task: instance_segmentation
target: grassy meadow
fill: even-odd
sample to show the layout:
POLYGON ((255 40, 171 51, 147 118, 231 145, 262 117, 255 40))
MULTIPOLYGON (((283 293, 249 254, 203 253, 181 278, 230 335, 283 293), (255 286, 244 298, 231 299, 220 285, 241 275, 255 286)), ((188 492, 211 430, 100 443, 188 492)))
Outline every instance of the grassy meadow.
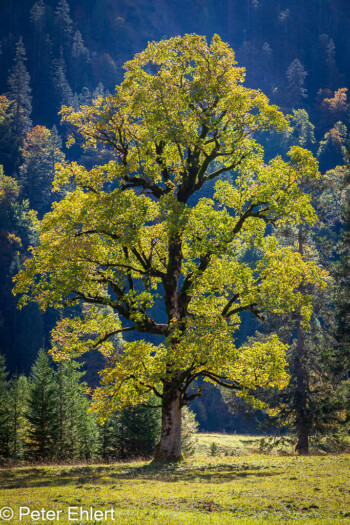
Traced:
POLYGON ((269 440, 245 436, 233 436, 213 434, 199 435, 199 441, 196 455, 179 463, 171 465, 155 465, 148 461, 136 461, 103 465, 94 465, 29 466, 14 468, 4 468, 0 470, 0 507, 11 507, 14 512, 14 518, 1 522, 15 524, 52 523, 60 524, 77 523, 87 525, 100 523, 192 525, 211 524, 223 525, 236 523, 242 525, 277 524, 281 523, 302 524, 350 524, 350 454, 319 454, 301 458, 291 454, 292 450, 288 442, 273 443, 269 440), (100 514, 90 519, 80 519, 76 508, 68 521, 68 507, 99 510, 100 514), (55 520, 52 514, 19 516, 20 506, 39 511, 43 508, 54 512, 55 520))

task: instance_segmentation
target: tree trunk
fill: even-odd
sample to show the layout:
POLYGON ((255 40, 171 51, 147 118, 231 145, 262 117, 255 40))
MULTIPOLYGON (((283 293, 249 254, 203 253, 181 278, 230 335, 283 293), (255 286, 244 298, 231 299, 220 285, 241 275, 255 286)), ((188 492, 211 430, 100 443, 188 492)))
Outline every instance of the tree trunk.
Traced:
POLYGON ((154 459, 155 461, 164 462, 169 462, 178 460, 182 458, 181 449, 181 392, 177 391, 170 397, 166 396, 162 403, 162 425, 160 442, 156 445, 154 459))
POLYGON ((300 319, 298 323, 297 338, 296 374, 297 383, 296 402, 296 431, 297 429, 298 442, 296 446, 296 452, 300 455, 308 455, 309 451, 310 416, 310 413, 308 403, 308 375, 305 364, 306 354, 304 334, 300 319))
MULTIPOLYGON (((309 440, 311 417, 308 403, 309 381, 308 372, 306 363, 307 355, 307 351, 305 343, 305 337, 300 316, 297 326, 297 340, 295 368, 297 387, 295 399, 296 421, 296 426, 298 441, 296 447, 296 452, 300 455, 309 455, 309 440)), ((303 228, 301 223, 299 226, 298 238, 299 244, 299 252, 303 257, 303 228)), ((302 284, 299 289, 299 290, 303 292, 304 288, 302 284)))
POLYGON ((295 449, 299 456, 300 455, 308 455, 309 453, 309 426, 305 424, 301 425, 297 428, 298 441, 295 449))

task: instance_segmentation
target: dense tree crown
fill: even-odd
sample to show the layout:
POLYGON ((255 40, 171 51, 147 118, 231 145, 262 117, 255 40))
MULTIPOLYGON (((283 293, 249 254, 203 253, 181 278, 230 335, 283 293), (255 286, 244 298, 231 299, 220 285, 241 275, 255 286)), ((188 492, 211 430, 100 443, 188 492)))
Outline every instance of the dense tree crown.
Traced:
POLYGON ((203 36, 187 35, 148 45, 147 49, 125 65, 125 78, 114 93, 76 111, 66 107, 62 112, 64 120, 76 128, 87 147, 111 148, 115 159, 90 171, 74 162, 56 172, 55 189, 72 183, 74 189, 46 215, 40 225, 41 243, 18 276, 16 290, 22 294, 22 305, 33 296, 43 307, 88 303, 81 316, 62 318, 53 333, 53 353, 57 358, 80 354, 97 346, 110 362, 103 374, 103 384, 95 393, 96 402, 107 410, 120 406, 147 402, 152 393, 162 399, 164 424, 175 416, 164 409, 177 399, 177 411, 201 392, 187 393, 188 386, 198 377, 236 389, 248 396, 258 387, 270 385, 284 386, 287 380, 284 356, 286 347, 273 335, 264 342, 238 347, 234 340, 244 311, 260 317, 264 311, 279 313, 298 309, 307 323, 312 311, 309 295, 299 292, 302 281, 323 285, 324 273, 292 247, 279 246, 272 226, 316 220, 310 196, 302 191, 300 182, 319 177, 317 163, 310 152, 297 146, 291 148, 286 162, 279 156, 265 164, 262 147, 253 138, 257 132, 268 130, 284 131, 289 123, 261 92, 243 87, 245 70, 236 66, 233 50, 216 35, 208 46, 203 36), (123 353, 116 352, 111 337, 125 330, 162 336, 158 346, 147 339, 125 344, 123 353), (213 179, 217 180, 212 198, 195 199, 194 194, 213 179), (164 307, 163 319, 154 304, 161 299, 164 307))

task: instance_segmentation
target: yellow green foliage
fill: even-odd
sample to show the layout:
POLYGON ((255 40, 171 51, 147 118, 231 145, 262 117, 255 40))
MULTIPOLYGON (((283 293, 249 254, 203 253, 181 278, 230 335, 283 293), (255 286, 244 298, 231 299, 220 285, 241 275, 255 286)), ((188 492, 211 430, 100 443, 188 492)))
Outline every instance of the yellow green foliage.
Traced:
POLYGON ((112 308, 108 314, 96 307, 83 317, 62 320, 53 332, 53 354, 58 359, 99 347, 109 360, 100 387, 95 394, 96 404, 107 412, 114 407, 144 402, 155 392, 161 395, 163 379, 174 377, 183 388, 200 375, 209 381, 234 385, 248 398, 257 387, 272 385, 281 388, 287 383, 284 355, 287 348, 274 335, 266 343, 237 347, 235 337, 244 310, 259 316, 264 311, 279 313, 296 310, 303 312, 305 325, 312 314, 311 298, 299 290, 302 283, 311 282, 323 287, 326 274, 291 247, 279 246, 271 228, 284 223, 297 224, 302 220, 312 224, 316 219, 310 196, 302 191, 301 182, 319 178, 317 163, 310 152, 297 146, 291 148, 288 162, 278 157, 265 164, 262 147, 254 140, 254 132, 273 129, 280 131, 287 129, 288 121, 262 92, 243 87, 244 69, 236 67, 233 51, 215 35, 209 46, 202 36, 187 35, 151 44, 126 65, 125 79, 112 94, 76 111, 71 108, 62 108, 63 119, 75 127, 87 147, 101 146, 112 149, 116 159, 90 170, 73 163, 56 169, 55 189, 72 182, 74 189, 46 215, 40 225, 41 241, 17 278, 16 293, 20 293, 22 306, 33 296, 43 308, 80 302, 112 308), (118 315, 125 318, 138 332, 162 335, 164 341, 156 347, 145 340, 125 344, 124 353, 117 352, 108 338, 123 330, 118 315), (202 198, 193 203, 190 199, 206 182, 217 178, 213 198, 202 198), (161 297, 169 320, 162 324, 152 318, 151 308, 161 297), (233 175, 221 181, 219 176, 227 171, 233 175), (254 257, 247 257, 248 250, 254 252, 254 257))

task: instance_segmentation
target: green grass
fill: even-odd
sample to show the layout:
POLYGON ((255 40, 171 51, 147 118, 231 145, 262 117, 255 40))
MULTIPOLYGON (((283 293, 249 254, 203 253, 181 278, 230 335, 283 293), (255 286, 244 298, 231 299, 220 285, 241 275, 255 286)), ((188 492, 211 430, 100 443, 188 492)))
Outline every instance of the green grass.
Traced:
POLYGON ((265 438, 260 437, 238 435, 216 434, 198 434, 197 455, 202 456, 212 455, 210 450, 212 443, 215 443, 217 447, 217 456, 226 455, 239 456, 261 451, 261 444, 265 438))
MULTIPOLYGON (((78 506, 103 511, 114 508, 116 520, 99 520, 94 523, 192 525, 208 524, 223 525, 236 523, 242 525, 254 525, 288 523, 295 524, 350 524, 350 456, 346 454, 299 457, 292 455, 277 455, 274 450, 269 454, 256 453, 261 447, 261 439, 244 436, 200 435, 197 455, 178 464, 159 466, 143 461, 108 465, 32 466, 0 470, 0 507, 6 506, 13 507, 16 517, 7 523, 16 524, 51 523, 64 525, 80 522, 67 520, 68 506, 78 506), (19 520, 17 511, 21 505, 33 509, 62 510, 59 521, 33 520, 26 518, 19 520), (218 455, 210 457, 210 445, 214 442, 218 445, 218 455)), ((84 525, 91 524, 90 520, 84 520, 84 525)))

